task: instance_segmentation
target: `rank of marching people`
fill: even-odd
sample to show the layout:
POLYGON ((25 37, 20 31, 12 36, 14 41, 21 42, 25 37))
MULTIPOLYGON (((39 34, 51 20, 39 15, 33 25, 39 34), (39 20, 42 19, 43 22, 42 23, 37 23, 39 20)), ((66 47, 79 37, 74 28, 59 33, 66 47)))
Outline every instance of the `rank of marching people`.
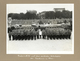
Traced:
POLYGON ((8 34, 9 40, 31 40, 44 39, 49 39, 47 40, 51 39, 51 40, 55 39, 53 40, 58 39, 71 39, 71 35, 72 31, 69 29, 59 28, 45 29, 41 30, 41 29, 36 30, 34 29, 20 29, 8 28, 8 34))

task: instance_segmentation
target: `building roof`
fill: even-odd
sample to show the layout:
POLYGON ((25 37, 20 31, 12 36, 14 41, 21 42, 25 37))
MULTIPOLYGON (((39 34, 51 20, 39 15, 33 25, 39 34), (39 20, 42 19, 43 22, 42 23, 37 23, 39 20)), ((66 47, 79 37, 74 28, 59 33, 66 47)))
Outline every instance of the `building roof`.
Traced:
POLYGON ((54 8, 54 11, 61 11, 65 10, 65 8, 54 8))

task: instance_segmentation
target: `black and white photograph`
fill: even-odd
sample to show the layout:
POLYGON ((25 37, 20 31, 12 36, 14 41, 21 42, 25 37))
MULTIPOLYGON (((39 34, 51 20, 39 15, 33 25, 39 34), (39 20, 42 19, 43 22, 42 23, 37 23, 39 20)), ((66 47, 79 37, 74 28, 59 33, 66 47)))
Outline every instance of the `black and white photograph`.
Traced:
POLYGON ((6 4, 6 54, 74 54, 74 4, 6 4))

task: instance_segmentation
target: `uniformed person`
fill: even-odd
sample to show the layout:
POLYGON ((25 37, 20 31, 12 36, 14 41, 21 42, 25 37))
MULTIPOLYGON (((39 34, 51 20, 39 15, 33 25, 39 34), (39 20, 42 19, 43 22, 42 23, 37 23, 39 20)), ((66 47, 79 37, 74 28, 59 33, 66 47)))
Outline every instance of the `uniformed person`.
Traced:
POLYGON ((10 41, 11 39, 11 34, 12 30, 11 27, 8 27, 8 35, 10 41))

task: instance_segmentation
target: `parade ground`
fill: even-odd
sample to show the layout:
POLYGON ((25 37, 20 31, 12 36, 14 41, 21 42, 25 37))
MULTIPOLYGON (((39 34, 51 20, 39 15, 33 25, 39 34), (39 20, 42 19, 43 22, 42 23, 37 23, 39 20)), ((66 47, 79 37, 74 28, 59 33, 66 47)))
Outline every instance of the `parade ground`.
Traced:
POLYGON ((65 40, 67 39, 61 40, 56 40, 58 39, 54 40, 49 40, 40 39, 36 40, 24 40, 22 41, 20 40, 8 41, 8 51, 17 51, 15 52, 22 51, 27 51, 25 52, 30 51, 72 51, 72 41, 70 40, 65 40))

